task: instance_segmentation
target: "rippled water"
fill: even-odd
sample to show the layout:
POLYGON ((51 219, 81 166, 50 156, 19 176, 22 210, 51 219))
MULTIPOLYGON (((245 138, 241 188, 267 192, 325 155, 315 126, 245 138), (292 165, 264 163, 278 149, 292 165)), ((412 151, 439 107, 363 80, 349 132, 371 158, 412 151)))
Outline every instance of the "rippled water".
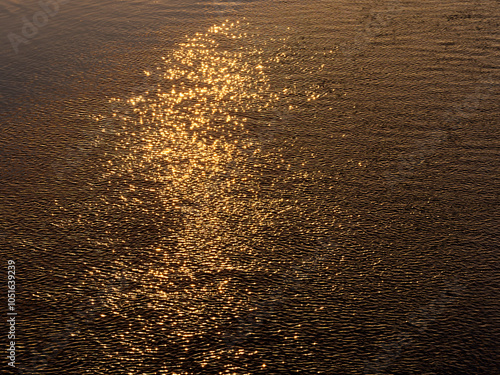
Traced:
POLYGON ((2 258, 17 261, 17 366, 14 374, 499 374, 498 233, 499 6, 495 1, 319 1, 144 1, 96 2, 91 0, 63 3, 31 34, 23 32, 23 22, 34 22, 40 3, 0 0, 2 40, 0 101, 2 128, 0 139, 0 189, 2 258))

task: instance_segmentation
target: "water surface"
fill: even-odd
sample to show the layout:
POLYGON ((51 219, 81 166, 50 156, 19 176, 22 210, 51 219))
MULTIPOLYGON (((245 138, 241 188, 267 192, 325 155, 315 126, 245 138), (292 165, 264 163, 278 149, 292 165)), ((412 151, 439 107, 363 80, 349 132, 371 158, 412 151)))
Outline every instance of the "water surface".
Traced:
MULTIPOLYGON (((7 38, 2 38, 0 103, 2 111, 0 202, 3 258, 16 260, 19 276, 18 373, 63 374, 493 374, 498 372, 498 215, 498 5, 495 1, 434 2, 260 1, 234 2, 128 1, 96 3, 92 0, 66 3, 16 52, 7 38)), ((0 4, 3 35, 22 35, 23 17, 32 20, 40 4, 2 0, 0 4)))

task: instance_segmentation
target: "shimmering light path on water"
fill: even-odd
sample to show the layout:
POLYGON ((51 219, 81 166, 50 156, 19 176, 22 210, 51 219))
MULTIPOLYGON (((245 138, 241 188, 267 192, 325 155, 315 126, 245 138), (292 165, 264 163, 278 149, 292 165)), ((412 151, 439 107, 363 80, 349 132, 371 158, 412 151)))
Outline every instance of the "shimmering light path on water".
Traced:
MULTIPOLYGON (((67 3, 16 52, 5 38, 0 71, 6 82, 0 89, 1 132, 0 239, 4 257, 17 260, 19 317, 17 345, 18 374, 498 374, 498 229, 494 211, 498 203, 498 4, 494 1, 447 2, 363 2, 357 5, 344 1, 164 2, 136 1, 92 2, 67 3)), ((3 34, 23 34, 18 20, 39 12, 39 4, 1 0, 3 34)))

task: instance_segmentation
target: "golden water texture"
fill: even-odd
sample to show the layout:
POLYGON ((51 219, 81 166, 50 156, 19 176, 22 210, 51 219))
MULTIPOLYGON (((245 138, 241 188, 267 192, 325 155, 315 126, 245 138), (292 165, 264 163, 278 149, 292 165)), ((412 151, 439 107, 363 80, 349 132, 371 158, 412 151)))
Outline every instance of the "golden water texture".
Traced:
MULTIPOLYGON (((322 205, 322 195, 293 196, 298 190, 313 189, 318 180, 324 177, 321 171, 305 168, 300 153, 290 158, 282 153, 298 148, 293 139, 279 143, 290 129, 285 129, 300 102, 311 103, 335 90, 322 88, 314 81, 279 83, 266 72, 294 53, 280 30, 271 38, 261 35, 245 21, 217 25, 182 42, 150 70, 144 72, 145 78, 139 86, 140 94, 125 98, 111 98, 104 109, 88 115, 99 131, 94 141, 100 152, 92 156, 92 162, 80 168, 78 173, 90 177, 86 184, 84 197, 70 206, 58 202, 60 220, 54 226, 70 232, 78 246, 92 248, 107 264, 88 262, 89 270, 83 274, 76 289, 90 295, 90 309, 81 316, 102 322, 95 332, 87 332, 86 336, 99 342, 100 359, 93 358, 95 368, 105 368, 107 358, 117 361, 128 370, 150 368, 166 372, 190 368, 195 372, 243 369, 241 365, 226 362, 259 356, 253 344, 247 345, 248 335, 260 335, 281 304, 292 299, 311 277, 318 278, 331 268, 326 260, 335 255, 326 253, 337 245, 326 229, 333 227, 338 206, 330 203, 319 215, 332 218, 321 223, 310 211, 322 205), (159 358, 151 363, 138 358, 152 355, 159 358), (300 246, 302 250, 290 252, 290 246, 300 246), (116 344, 124 354, 116 353, 116 344), (199 353, 200 345, 209 345, 199 353)), ((297 341, 297 331, 286 333, 285 340, 297 341)), ((324 63, 307 69, 318 74, 324 69, 324 63)), ((329 282, 324 294, 335 289, 329 282)), ((324 309, 313 304, 312 309, 324 309)))
MULTIPOLYGON (((165 25, 148 12, 148 38, 136 26, 127 37, 113 34, 113 21, 99 26, 117 41, 89 46, 98 62, 106 55, 116 70, 103 68, 82 78, 75 72, 66 96, 47 90, 31 108, 11 112, 3 139, 23 138, 22 149, 34 152, 21 177, 6 177, 0 197, 5 216, 1 238, 19 263, 21 320, 19 335, 19 369, 30 374, 493 374, 498 352, 496 341, 498 232, 494 219, 498 182, 498 10, 493 2, 360 2, 308 1, 257 2, 247 8, 233 3, 231 16, 222 21, 220 6, 208 26, 186 26, 186 36, 166 47, 165 25)), ((87 59, 61 35, 65 53, 87 59)))

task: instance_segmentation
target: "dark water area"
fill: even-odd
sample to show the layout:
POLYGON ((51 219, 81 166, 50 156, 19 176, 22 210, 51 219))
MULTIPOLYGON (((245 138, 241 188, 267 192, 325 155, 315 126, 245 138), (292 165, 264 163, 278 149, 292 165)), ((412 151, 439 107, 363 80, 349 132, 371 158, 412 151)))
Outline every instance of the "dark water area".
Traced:
MULTIPOLYGON (((0 243, 6 286, 9 260, 15 261, 15 369, 5 356, 1 373, 29 374, 500 374, 499 236, 499 105, 500 9, 497 1, 361 1, 354 3, 343 0, 281 1, 47 1, 0 0, 0 243)), ((7 321, 0 331, 6 355, 10 344, 7 321)), ((7 293, 1 313, 9 320, 7 293)))

